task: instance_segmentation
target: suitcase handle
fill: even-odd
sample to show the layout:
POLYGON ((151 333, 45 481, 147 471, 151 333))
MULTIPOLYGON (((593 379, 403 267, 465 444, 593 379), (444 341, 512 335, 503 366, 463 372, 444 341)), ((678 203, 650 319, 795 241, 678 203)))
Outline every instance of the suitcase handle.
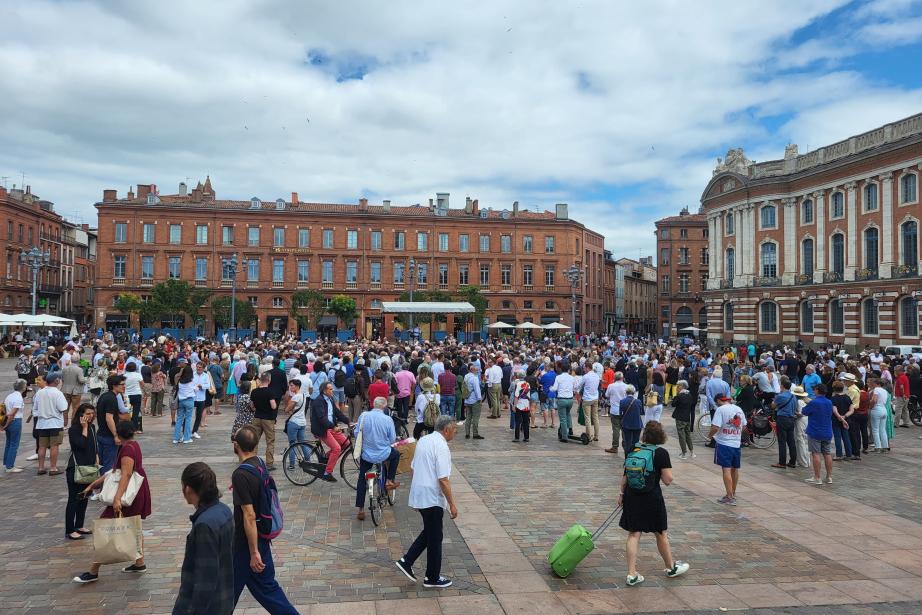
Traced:
POLYGON ((611 524, 620 514, 622 510, 622 506, 618 506, 592 535, 591 537, 594 542, 611 524))

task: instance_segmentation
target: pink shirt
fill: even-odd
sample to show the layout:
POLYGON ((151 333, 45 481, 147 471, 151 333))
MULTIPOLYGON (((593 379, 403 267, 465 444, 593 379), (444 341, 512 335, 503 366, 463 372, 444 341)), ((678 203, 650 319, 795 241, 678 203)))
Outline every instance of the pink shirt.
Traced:
POLYGON ((402 370, 394 374, 394 377, 397 383, 398 392, 396 398, 404 398, 410 396, 411 392, 416 384, 416 379, 410 370, 402 370))

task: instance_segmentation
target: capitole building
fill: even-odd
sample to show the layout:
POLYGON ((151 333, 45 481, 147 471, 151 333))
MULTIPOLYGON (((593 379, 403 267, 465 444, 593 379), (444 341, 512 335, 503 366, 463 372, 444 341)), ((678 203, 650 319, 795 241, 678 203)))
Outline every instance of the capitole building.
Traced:
POLYGON ((701 198, 701 211, 707 218, 710 256, 707 289, 704 294, 708 312, 708 338, 713 342, 755 340, 772 343, 801 340, 809 344, 840 343, 852 348, 868 345, 920 344, 918 298, 921 293, 919 227, 922 210, 919 199, 919 175, 922 170, 922 113, 805 153, 800 155, 796 145, 788 145, 783 159, 758 163, 748 160, 741 149, 733 149, 719 162, 701 198))
MULTIPOLYGON (((238 254, 237 297, 254 305, 257 319, 255 330, 298 333, 298 325, 290 315, 290 294, 299 289, 317 289, 328 298, 342 293, 356 300, 358 318, 355 327, 358 335, 391 335, 395 315, 382 313, 382 302, 398 300, 405 291, 440 290, 453 295, 461 285, 479 286, 488 302, 486 321, 546 324, 558 320, 580 331, 600 330, 603 321, 602 288, 604 237, 570 218, 567 204, 557 204, 552 212, 521 208, 516 203, 507 209, 482 208, 477 200, 467 198, 463 208, 450 208, 448 193, 440 193, 427 205, 392 206, 389 200, 373 205, 364 198, 353 204, 304 203, 294 191, 289 199, 222 200, 217 198, 210 177, 189 191, 183 183, 176 194, 160 194, 155 185, 142 184, 120 199, 115 190, 105 190, 98 204, 99 254, 96 325, 106 327, 137 326, 135 317, 118 313, 113 307, 118 295, 127 291, 145 298, 155 283, 174 277, 213 291, 213 297, 230 295, 231 284, 222 267, 222 259, 238 254), (575 263, 583 274, 574 289, 564 272, 575 263), (571 322, 571 295, 576 291, 576 322, 571 322)), ((321 319, 320 326, 344 329, 348 327, 329 315, 321 319)), ((438 326, 449 333, 457 330, 452 316, 438 326)), ((214 324, 205 308, 205 334, 214 334, 214 324)))

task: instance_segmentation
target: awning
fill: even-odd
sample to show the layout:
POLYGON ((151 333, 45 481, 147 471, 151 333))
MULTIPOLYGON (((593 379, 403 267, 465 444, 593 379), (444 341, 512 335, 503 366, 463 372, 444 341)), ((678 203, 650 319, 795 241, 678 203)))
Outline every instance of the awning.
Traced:
POLYGON ((474 313, 475 309, 469 302, 401 302, 382 302, 382 311, 385 313, 405 313, 422 314, 445 313, 474 313))
POLYGON ((322 315, 318 322, 318 326, 338 326, 338 317, 331 315, 322 315))

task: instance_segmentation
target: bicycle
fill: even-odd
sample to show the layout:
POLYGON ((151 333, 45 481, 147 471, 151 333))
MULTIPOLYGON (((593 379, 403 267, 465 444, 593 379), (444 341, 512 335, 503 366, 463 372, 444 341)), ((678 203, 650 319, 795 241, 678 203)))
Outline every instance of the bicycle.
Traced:
POLYGON ((912 423, 917 426, 922 426, 922 405, 920 405, 919 400, 917 396, 911 395, 907 403, 908 403, 909 417, 912 423))
POLYGON ((367 490, 368 506, 374 526, 378 526, 383 517, 384 505, 386 501, 392 508, 396 500, 396 489, 390 490, 386 490, 386 474, 382 463, 376 463, 371 470, 365 473, 365 478, 367 481, 367 490))
POLYGON ((398 440, 406 439, 409 437, 408 424, 408 419, 401 418, 395 410, 390 410, 390 415, 394 423, 395 430, 398 440))
MULTIPOLYGON (((285 450, 282 457, 284 473, 287 479, 295 485, 304 486, 310 485, 325 473, 328 457, 320 439, 292 442, 285 450), (294 456, 295 463, 291 464, 291 456, 294 456)), ((353 490, 357 489, 359 470, 358 462, 353 457, 353 439, 350 431, 347 435, 347 443, 342 448, 339 464, 339 473, 344 482, 353 490)))
POLYGON ((757 411, 744 429, 744 433, 754 448, 763 449, 769 448, 775 444, 777 439, 777 428, 776 423, 771 414, 766 414, 761 411, 757 411), (759 428, 758 432, 754 430, 757 420, 764 418, 767 423, 759 428))

